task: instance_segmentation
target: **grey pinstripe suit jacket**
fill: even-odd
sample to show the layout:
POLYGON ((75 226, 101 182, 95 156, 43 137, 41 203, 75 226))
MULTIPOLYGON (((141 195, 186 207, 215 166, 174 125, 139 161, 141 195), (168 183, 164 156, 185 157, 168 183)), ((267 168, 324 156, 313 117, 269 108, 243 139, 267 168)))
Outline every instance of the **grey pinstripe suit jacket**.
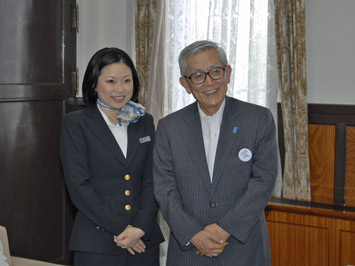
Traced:
POLYGON ((278 154, 275 125, 271 112, 266 108, 226 97, 226 101, 216 155, 212 185, 210 180, 204 148, 200 118, 196 102, 160 120, 158 126, 154 151, 154 163, 153 170, 155 195, 164 216, 171 230, 171 234, 169 242, 167 262, 168 266, 180 266, 184 265, 201 266, 215 265, 222 266, 247 266, 260 265, 265 266, 270 265, 270 247, 264 212, 266 206, 271 196, 277 172, 277 162, 278 154), (216 223, 232 235, 228 240, 229 244, 218 257, 212 258, 195 254, 195 249, 191 244, 186 246, 187 242, 207 225, 216 223), (242 161, 239 152, 245 148, 249 149, 252 156, 249 161, 242 161))

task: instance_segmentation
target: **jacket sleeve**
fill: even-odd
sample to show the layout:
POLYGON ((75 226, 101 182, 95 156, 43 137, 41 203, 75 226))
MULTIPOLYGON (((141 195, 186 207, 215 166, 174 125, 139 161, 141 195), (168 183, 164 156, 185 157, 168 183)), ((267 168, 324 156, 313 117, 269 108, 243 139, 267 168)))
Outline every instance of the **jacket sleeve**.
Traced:
POLYGON ((155 129, 153 119, 151 115, 147 114, 146 115, 148 118, 149 135, 151 139, 149 150, 144 163, 142 166, 144 168, 142 176, 141 195, 141 203, 138 210, 134 221, 132 226, 137 227, 141 229, 145 232, 145 236, 142 238, 147 240, 151 239, 154 226, 157 222, 158 205, 156 201, 154 196, 153 185, 153 175, 152 171, 153 161, 153 149, 154 143, 155 129))
POLYGON ((194 235, 204 229, 204 228, 194 217, 190 215, 184 210, 182 200, 179 191, 178 191, 172 158, 169 135, 161 119, 157 129, 153 156, 154 160, 153 168, 154 186, 154 192, 162 213, 168 224, 174 236, 180 245, 181 249, 186 249, 190 247, 187 244, 194 235))

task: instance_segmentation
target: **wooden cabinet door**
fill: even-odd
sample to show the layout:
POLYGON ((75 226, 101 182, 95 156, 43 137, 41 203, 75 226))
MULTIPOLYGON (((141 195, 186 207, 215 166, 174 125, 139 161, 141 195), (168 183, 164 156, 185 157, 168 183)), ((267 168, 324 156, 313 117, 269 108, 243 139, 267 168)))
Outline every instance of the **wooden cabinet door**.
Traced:
POLYGON ((7 227, 12 255, 66 264, 72 262, 68 250, 68 240, 75 211, 68 198, 62 173, 59 155, 59 140, 61 123, 65 110, 65 99, 73 95, 72 77, 76 67, 76 31, 73 27, 75 0, 27 0, 23 1, 11 0, 0 0, 0 161, 0 224, 7 227))

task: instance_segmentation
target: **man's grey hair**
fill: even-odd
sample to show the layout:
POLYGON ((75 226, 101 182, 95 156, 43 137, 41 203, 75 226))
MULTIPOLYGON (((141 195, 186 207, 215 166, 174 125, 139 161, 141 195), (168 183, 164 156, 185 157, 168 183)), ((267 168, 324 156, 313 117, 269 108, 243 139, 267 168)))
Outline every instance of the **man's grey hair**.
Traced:
POLYGON ((188 69, 187 60, 186 62, 188 56, 195 54, 211 49, 215 49, 217 52, 220 60, 224 67, 228 65, 228 61, 224 50, 217 43, 207 40, 201 40, 193 43, 184 48, 180 53, 178 61, 179 62, 180 72, 181 76, 185 77, 187 75, 188 69))

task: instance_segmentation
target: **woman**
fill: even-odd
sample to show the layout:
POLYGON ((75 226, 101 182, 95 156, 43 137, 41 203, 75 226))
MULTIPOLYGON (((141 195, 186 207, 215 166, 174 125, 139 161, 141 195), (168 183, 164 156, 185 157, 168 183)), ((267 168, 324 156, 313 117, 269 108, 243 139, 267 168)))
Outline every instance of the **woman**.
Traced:
POLYGON ((159 266, 159 244, 164 240, 157 221, 158 206, 155 200, 153 192, 152 169, 152 153, 155 129, 152 116, 144 112, 144 108, 140 104, 136 103, 139 91, 139 83, 137 73, 130 57, 122 50, 115 48, 105 48, 95 53, 88 64, 84 77, 82 90, 84 102, 88 105, 85 109, 67 114, 63 121, 61 136, 61 156, 65 178, 72 202, 78 209, 70 241, 70 249, 74 251, 74 266, 99 266, 144 265, 159 266))

